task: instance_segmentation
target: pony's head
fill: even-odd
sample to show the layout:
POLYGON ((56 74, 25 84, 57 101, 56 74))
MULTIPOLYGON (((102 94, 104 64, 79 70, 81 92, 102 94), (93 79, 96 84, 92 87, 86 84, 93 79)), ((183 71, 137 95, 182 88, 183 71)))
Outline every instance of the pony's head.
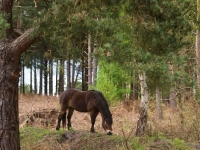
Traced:
POLYGON ((102 125, 107 134, 108 135, 112 135, 112 123, 113 125, 112 115, 109 117, 107 117, 103 119, 102 125))

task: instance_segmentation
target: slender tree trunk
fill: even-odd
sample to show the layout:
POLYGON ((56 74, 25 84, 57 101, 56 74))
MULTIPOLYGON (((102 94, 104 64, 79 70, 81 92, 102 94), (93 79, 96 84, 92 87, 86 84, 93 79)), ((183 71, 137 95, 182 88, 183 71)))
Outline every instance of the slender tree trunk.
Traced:
POLYGON ((23 68, 22 73, 22 93, 25 94, 25 69, 24 60, 23 63, 22 70, 23 68))
POLYGON ((78 76, 80 73, 81 69, 81 65, 80 64, 77 70, 77 72, 74 82, 74 86, 75 88, 77 83, 78 77, 78 76))
POLYGON ((56 64, 56 89, 55 94, 57 97, 58 93, 58 78, 59 70, 58 63, 59 63, 57 59, 56 64))
POLYGON ((87 48, 84 44, 83 48, 82 57, 82 89, 83 91, 87 91, 88 89, 88 70, 87 65, 88 67, 87 63, 87 60, 88 56, 87 58, 88 51, 87 53, 87 48))
POLYGON ((96 82, 97 72, 97 58, 95 56, 97 44, 96 40, 95 42, 94 40, 94 44, 93 55, 94 53, 93 57, 93 61, 92 74, 93 72, 92 77, 92 85, 94 88, 96 84, 95 80, 96 82))
POLYGON ((138 100, 138 93, 139 89, 138 80, 138 75, 136 72, 134 76, 133 90, 133 100, 138 100))
POLYGON ((52 46, 50 52, 49 66, 49 95, 53 95, 53 64, 52 51, 52 46))
MULTIPOLYGON (((197 79, 197 88, 199 92, 200 88, 200 33, 199 28, 197 28, 196 35, 195 49, 196 53, 196 61, 197 67, 196 71, 197 79)), ((200 0, 197 0, 197 22, 199 21, 200 13, 200 0)))
POLYGON ((32 95, 33 91, 33 84, 32 86, 33 80, 32 82, 33 78, 33 74, 32 70, 33 66, 33 61, 31 57, 31 60, 30 65, 31 63, 30 68, 30 92, 32 95))
POLYGON ((34 94, 37 94, 38 91, 37 86, 38 86, 37 83, 37 61, 35 57, 34 62, 34 94))
MULTIPOLYGON (((176 93, 173 83, 172 86, 170 90, 170 97, 169 95, 170 99, 170 108, 176 108, 177 106, 176 97, 176 93)), ((169 70, 171 74, 172 78, 174 75, 174 68, 172 63, 170 61, 169 66, 169 70)))
POLYGON ((92 66, 91 61, 92 63, 91 58, 91 36, 92 35, 88 34, 88 86, 90 87, 92 84, 92 66))
POLYGON ((64 91, 64 61, 62 58, 60 61, 60 66, 59 79, 59 92, 58 90, 59 94, 64 91))
POLYGON ((157 115, 159 119, 163 119, 162 109, 161 104, 161 99, 160 92, 158 88, 156 88, 156 105, 157 115))
POLYGON ((140 83, 141 89, 141 102, 139 116, 140 114, 139 119, 137 123, 136 136, 142 136, 145 132, 147 124, 148 112, 148 88, 146 82, 146 77, 145 73, 141 73, 143 74, 139 74, 140 83))
POLYGON ((44 62, 45 67, 44 76, 44 94, 47 95, 48 93, 48 61, 45 57, 44 62))
POLYGON ((75 68, 76 64, 75 66, 75 60, 73 60, 72 65, 72 88, 75 88, 75 80, 73 79, 75 79, 74 75, 75 77, 75 68))
POLYGON ((70 81, 71 77, 71 70, 70 66, 71 68, 70 61, 70 55, 68 51, 68 55, 67 53, 68 56, 67 61, 67 88, 71 88, 71 79, 70 81))
POLYGON ((24 64, 24 60, 21 60, 21 71, 20 84, 20 92, 22 95, 23 91, 23 69, 24 65, 22 64, 24 64))
POLYGON ((43 89, 43 57, 41 57, 40 60, 40 77, 39 90, 39 95, 42 95, 43 89))

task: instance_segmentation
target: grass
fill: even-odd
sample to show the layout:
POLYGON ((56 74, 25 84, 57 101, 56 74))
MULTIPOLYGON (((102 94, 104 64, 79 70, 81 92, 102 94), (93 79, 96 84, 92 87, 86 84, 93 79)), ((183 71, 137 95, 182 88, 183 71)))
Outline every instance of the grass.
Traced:
POLYGON ((62 141, 62 136, 63 132, 62 130, 57 132, 58 131, 55 131, 48 129, 33 127, 25 127, 20 129, 20 138, 21 150, 38 150, 43 148, 46 147, 45 149, 49 149, 49 150, 55 147, 59 144, 58 141, 62 141))
POLYGON ((137 137, 131 136, 127 137, 123 137, 116 135, 109 136, 105 134, 96 133, 92 133, 84 131, 63 131, 65 130, 57 131, 48 129, 32 127, 27 127, 20 129, 20 134, 21 150, 55 150, 53 149, 59 150, 66 149, 77 150, 81 149, 88 150, 136 150, 157 149, 162 150, 166 149, 177 150, 191 150, 196 148, 192 147, 183 140, 176 138, 172 140, 167 138, 165 135, 154 136, 150 136, 146 135, 142 137, 137 137))

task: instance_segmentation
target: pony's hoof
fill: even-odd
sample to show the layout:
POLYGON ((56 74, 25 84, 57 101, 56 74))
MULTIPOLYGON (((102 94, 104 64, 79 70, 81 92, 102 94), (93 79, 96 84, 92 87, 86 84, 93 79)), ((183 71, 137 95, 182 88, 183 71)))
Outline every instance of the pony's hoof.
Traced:
POLYGON ((56 130, 59 130, 59 127, 56 127, 56 130))

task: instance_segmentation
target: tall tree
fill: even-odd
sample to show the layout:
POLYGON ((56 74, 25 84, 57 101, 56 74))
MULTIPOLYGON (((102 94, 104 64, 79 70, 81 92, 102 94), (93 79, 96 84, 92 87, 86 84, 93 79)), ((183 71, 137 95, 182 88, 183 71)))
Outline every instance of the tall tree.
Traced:
POLYGON ((18 117, 19 113, 18 108, 18 84, 20 73, 20 57, 23 52, 28 49, 29 46, 35 42, 35 39, 30 39, 30 35, 33 29, 28 29, 25 33, 18 37, 16 37, 13 28, 12 16, 12 12, 13 0, 2 0, 0 6, 0 14, 6 14, 7 17, 0 18, 7 21, 6 24, 9 24, 9 28, 6 29, 6 37, 0 39, 0 68, 1 72, 0 79, 0 105, 1 103, 0 112, 1 123, 0 130, 1 131, 0 138, 0 150, 20 150, 19 133, 19 121, 18 117))

